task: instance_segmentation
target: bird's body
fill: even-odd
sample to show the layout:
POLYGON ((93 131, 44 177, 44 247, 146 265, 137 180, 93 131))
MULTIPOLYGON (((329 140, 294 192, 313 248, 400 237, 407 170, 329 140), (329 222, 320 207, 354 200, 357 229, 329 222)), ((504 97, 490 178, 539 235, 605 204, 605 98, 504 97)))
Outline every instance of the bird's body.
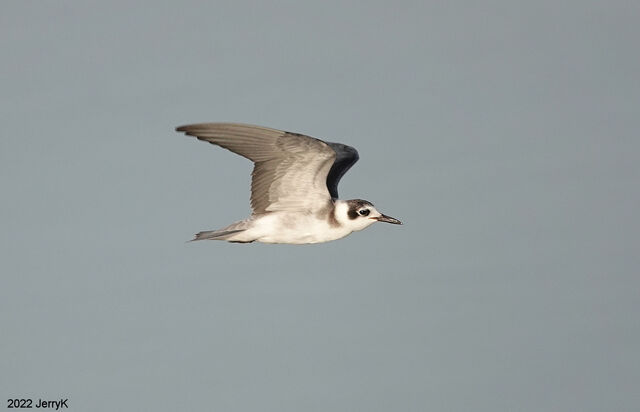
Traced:
POLYGON ((337 143, 329 143, 304 135, 256 126, 226 123, 206 123, 179 127, 177 130, 225 148, 251 160, 255 163, 252 175, 251 204, 253 212, 250 217, 218 230, 199 232, 193 240, 212 239, 243 243, 253 242, 301 244, 325 242, 342 238, 355 231, 363 229, 377 221, 401 224, 398 220, 379 213, 370 202, 358 199, 344 201, 337 198, 337 186, 341 177, 358 159, 358 152, 351 147, 337 143))

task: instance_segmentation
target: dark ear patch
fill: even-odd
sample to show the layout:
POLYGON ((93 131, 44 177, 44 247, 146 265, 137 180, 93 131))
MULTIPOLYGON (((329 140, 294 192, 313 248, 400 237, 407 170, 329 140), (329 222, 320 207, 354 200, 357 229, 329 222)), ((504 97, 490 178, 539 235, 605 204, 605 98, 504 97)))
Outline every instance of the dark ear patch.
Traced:
POLYGON ((348 217, 352 220, 356 219, 358 216, 357 210, 355 209, 349 209, 348 212, 348 217))

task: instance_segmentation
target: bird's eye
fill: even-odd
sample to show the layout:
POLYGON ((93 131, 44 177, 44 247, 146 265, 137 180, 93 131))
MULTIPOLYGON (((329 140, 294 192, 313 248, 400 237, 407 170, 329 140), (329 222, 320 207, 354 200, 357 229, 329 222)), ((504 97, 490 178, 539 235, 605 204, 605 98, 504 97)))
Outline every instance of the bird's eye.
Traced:
POLYGON ((363 209, 359 211, 359 213, 361 216, 365 216, 369 215, 370 212, 369 209, 363 209))

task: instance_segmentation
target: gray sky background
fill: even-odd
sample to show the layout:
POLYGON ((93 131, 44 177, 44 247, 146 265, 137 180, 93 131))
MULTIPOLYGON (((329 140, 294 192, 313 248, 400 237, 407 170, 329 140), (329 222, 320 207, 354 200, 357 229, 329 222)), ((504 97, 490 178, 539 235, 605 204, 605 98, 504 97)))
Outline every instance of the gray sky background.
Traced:
POLYGON ((1 89, 0 202, 0 393, 1 397, 70 398, 70 410, 364 411, 637 411, 640 407, 640 281, 638 277, 640 234, 640 125, 640 6, 634 1, 346 2, 257 2, 5 1, 0 8, 1 89), (199 230, 218 228, 248 215, 249 161, 173 132, 176 125, 205 121, 237 121, 285 129, 356 146, 362 158, 340 184, 342 198, 368 198, 383 212, 403 220, 404 227, 379 224, 336 242, 311 246, 184 242, 199 230))

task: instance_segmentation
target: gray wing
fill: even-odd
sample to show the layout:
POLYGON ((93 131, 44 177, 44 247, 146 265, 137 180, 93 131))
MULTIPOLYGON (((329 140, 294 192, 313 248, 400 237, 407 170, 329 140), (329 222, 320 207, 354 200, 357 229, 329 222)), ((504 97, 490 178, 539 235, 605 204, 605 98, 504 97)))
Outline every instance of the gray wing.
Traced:
POLYGON ((176 130, 210 143, 220 146, 251 160, 255 163, 252 174, 251 195, 251 206, 254 214, 283 210, 302 210, 315 211, 326 206, 331 197, 327 185, 327 177, 336 157, 336 152, 323 141, 308 136, 257 126, 227 123, 204 123, 178 127, 176 130))

